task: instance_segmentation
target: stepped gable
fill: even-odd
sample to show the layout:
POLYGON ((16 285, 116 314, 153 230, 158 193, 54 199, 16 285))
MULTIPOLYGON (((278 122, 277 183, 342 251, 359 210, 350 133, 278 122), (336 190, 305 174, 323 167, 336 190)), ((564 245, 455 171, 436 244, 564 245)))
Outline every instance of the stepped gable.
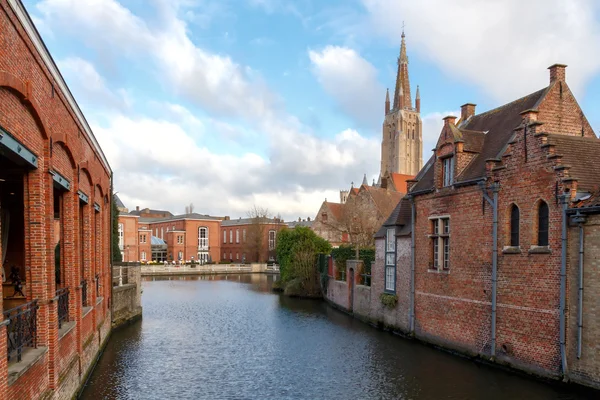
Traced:
POLYGON ((568 171, 569 177, 577 180, 577 191, 593 192, 597 191, 600 184, 600 140, 595 138, 571 136, 556 134, 548 134, 548 144, 555 146, 555 153, 561 157, 561 164, 568 167, 568 171))

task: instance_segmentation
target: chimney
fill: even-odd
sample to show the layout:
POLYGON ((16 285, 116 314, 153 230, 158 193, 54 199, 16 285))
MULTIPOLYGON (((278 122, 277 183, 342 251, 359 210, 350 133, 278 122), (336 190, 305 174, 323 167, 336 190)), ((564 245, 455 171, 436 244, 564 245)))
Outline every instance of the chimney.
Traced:
POLYGON ((307 217, 307 221, 311 221, 310 217, 307 217))
POLYGON ((455 116, 450 115, 443 118, 444 124, 444 126, 446 126, 450 124, 455 124, 456 120, 457 117, 455 116))
POLYGON ((140 210, 139 206, 136 206, 136 211, 139 211, 140 210))
POLYGON ((566 69, 567 65, 563 64, 555 64, 547 68, 550 70, 550 82, 551 84, 556 81, 562 81, 564 82, 566 78, 566 69))
POLYGON ((461 106, 461 116, 460 121, 462 122, 475 115, 476 104, 471 103, 467 103, 461 106))
POLYGON ((223 220, 227 221, 230 220, 230 216, 225 216, 223 220))

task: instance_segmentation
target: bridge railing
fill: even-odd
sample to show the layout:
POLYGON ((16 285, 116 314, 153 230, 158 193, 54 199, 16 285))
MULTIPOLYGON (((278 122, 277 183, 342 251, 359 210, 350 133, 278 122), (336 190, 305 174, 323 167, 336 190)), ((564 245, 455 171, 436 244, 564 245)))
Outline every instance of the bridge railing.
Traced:
POLYGON ((141 268, 142 273, 183 273, 181 272, 190 273, 224 273, 247 272, 252 272, 253 270, 251 264, 187 264, 175 265, 166 263, 168 264, 154 264, 142 265, 141 268))

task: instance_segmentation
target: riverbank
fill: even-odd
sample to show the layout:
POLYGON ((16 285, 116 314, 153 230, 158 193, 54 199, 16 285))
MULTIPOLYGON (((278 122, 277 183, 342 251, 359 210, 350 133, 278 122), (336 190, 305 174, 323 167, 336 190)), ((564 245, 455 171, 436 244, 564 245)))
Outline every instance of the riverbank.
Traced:
POLYGON ((208 264, 202 265, 198 264, 190 265, 192 264, 173 265, 169 264, 141 265, 141 276, 164 276, 187 275, 208 275, 258 273, 269 274, 279 274, 279 265, 271 265, 264 263, 253 263, 251 264, 208 264))

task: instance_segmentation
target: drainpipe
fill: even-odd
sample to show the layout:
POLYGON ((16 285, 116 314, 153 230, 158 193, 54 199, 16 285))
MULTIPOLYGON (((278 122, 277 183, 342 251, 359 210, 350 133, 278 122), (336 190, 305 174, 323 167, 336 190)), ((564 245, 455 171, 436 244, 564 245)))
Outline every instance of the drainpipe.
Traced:
POLYGON ((113 291, 113 285, 114 281, 113 272, 113 220, 114 216, 113 214, 114 188, 113 183, 114 175, 111 171, 110 194, 109 204, 110 210, 110 221, 109 225, 110 239, 110 254, 109 259, 110 279, 109 288, 106 294, 110 293, 110 297, 106 300, 110 301, 110 310, 111 314, 110 316, 111 330, 112 326, 114 312, 113 291))
POLYGON ((491 328, 491 358, 495 357, 496 353, 496 319, 497 297, 497 259, 498 251, 497 247, 498 235, 498 194, 500 187, 499 183, 496 182, 491 185, 492 195, 491 199, 486 191, 485 182, 482 181, 478 184, 486 201, 491 205, 493 210, 492 253, 492 274, 491 278, 492 288, 492 297, 491 301, 492 305, 491 328))
POLYGON ((577 358, 580 359, 582 352, 582 339, 583 317, 583 290, 584 254, 584 230, 585 216, 578 212, 573 218, 573 222, 577 223, 579 227, 579 249, 578 272, 578 304, 577 335, 577 358))
POLYGON ((565 339, 565 322, 566 284, 567 243, 567 208, 569 195, 565 193, 561 196, 562 216, 561 251, 560 289, 560 351, 561 355, 563 379, 568 381, 568 372, 565 339))
POLYGON ((410 333, 414 335, 415 329, 415 256, 415 231, 416 209, 414 200, 414 196, 409 198, 411 205, 411 259, 410 292, 410 333))

